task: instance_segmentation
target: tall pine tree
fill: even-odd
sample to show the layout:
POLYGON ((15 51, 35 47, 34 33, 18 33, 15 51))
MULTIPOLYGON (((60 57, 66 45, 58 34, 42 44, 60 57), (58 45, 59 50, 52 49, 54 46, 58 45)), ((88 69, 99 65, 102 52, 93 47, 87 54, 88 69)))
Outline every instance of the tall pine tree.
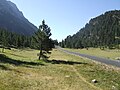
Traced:
POLYGON ((40 50, 39 56, 39 60, 42 58, 47 58, 46 54, 51 52, 48 51, 52 50, 52 39, 51 41, 50 36, 52 35, 51 32, 50 26, 49 28, 47 24, 46 26, 44 19, 42 22, 42 25, 40 25, 38 30, 33 37, 34 41, 37 43, 38 47, 40 50))

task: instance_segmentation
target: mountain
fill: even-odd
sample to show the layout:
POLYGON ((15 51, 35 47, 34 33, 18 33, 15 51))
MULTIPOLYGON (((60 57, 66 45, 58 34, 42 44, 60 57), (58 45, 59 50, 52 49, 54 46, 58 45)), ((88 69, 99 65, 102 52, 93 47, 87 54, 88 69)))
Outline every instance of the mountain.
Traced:
POLYGON ((22 12, 20 11, 19 10, 15 4, 10 1, 4 0, 0 0, 0 28, 4 28, 9 31, 25 35, 32 35, 37 29, 38 28, 31 23, 24 17, 22 12))
POLYGON ((67 36, 68 37, 59 44, 63 47, 72 48, 80 48, 93 47, 97 47, 104 48, 102 47, 115 48, 119 48, 120 40, 120 10, 112 10, 114 11, 110 11, 106 12, 103 14, 97 17, 90 20, 89 23, 86 24, 85 27, 84 27, 77 32, 77 33, 72 36, 71 35, 67 36))

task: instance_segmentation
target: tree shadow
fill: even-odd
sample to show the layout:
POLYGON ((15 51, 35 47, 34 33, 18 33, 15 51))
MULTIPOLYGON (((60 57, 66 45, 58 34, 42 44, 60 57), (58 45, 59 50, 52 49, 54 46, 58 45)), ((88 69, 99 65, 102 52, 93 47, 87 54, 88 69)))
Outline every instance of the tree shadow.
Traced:
POLYGON ((3 65, 0 65, 0 69, 5 70, 12 70, 7 67, 3 65))
POLYGON ((54 60, 45 60, 46 63, 57 64, 64 64, 68 65, 81 64, 86 64, 88 63, 80 62, 68 61, 60 60, 56 60, 52 59, 54 60))
POLYGON ((5 52, 7 53, 7 54, 19 57, 26 58, 25 56, 18 55, 10 53, 5 52))
POLYGON ((44 64, 39 63, 35 62, 31 62, 23 61, 12 59, 6 56, 7 55, 0 54, 0 63, 5 63, 12 64, 17 66, 24 65, 34 65, 32 66, 44 65, 44 64))

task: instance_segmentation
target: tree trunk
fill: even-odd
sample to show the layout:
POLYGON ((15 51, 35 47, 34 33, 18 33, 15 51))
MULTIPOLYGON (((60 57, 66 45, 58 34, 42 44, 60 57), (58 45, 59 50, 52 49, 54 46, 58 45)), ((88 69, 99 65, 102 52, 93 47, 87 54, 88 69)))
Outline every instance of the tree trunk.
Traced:
POLYGON ((4 51, 4 46, 2 49, 2 54, 4 51))
POLYGON ((39 61, 41 59, 42 55, 42 49, 40 49, 39 61))
POLYGON ((41 59, 42 55, 42 42, 40 45, 40 49, 39 60, 41 59))

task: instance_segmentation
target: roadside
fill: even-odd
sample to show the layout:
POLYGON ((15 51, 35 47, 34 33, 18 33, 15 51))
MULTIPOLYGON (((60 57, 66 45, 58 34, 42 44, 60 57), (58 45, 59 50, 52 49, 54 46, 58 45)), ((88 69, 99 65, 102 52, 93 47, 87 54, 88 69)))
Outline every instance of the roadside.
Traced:
POLYGON ((113 49, 109 50, 111 49, 107 49, 101 50, 100 48, 96 48, 82 49, 73 49, 63 48, 66 50, 74 52, 77 52, 81 54, 85 54, 95 56, 104 58, 113 60, 117 60, 120 59, 120 50, 116 49, 113 49))
POLYGON ((108 65, 112 65, 118 67, 120 67, 120 60, 113 60, 99 57, 91 55, 84 54, 80 54, 80 53, 68 50, 62 48, 58 48, 61 50, 67 53, 75 55, 80 56, 91 59, 92 60, 94 60, 108 65))

